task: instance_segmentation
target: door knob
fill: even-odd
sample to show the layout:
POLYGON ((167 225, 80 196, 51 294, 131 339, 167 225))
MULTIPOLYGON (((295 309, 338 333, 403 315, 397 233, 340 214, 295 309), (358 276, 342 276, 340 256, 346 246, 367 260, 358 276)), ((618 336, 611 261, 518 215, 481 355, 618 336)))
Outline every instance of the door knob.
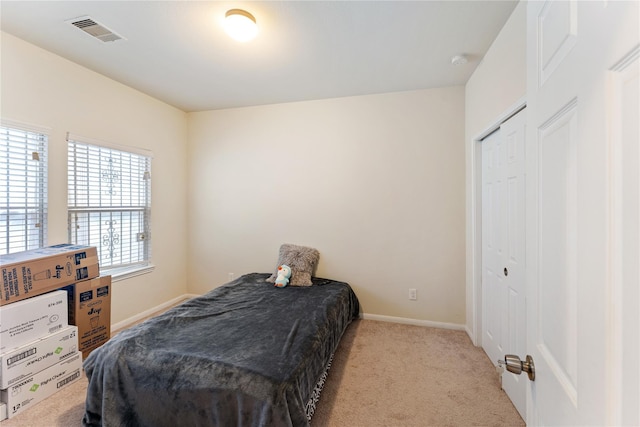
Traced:
POLYGON ((523 371, 527 373, 530 380, 533 381, 535 380, 535 368, 533 358, 528 354, 524 362, 516 355, 505 355, 504 360, 498 360, 498 364, 501 366, 505 366, 508 371, 517 375, 520 375, 523 371))

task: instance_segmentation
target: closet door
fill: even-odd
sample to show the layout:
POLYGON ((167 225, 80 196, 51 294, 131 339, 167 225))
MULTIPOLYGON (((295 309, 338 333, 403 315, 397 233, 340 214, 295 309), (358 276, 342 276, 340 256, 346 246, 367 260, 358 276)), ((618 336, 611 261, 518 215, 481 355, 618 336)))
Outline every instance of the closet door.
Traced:
MULTIPOLYGON (((526 339, 525 284, 525 217, 524 142, 526 114, 524 109, 502 124, 500 128, 482 141, 482 277, 483 325, 482 346, 494 364, 506 354, 524 354, 526 339)), ((526 418, 526 376, 517 376, 507 372, 502 375, 502 386, 523 418, 526 418)))

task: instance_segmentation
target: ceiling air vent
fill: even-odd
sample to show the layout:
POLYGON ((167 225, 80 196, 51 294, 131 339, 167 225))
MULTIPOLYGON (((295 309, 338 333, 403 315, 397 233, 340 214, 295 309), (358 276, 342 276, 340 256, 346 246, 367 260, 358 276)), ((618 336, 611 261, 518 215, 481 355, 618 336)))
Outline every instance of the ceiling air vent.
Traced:
POLYGON ((85 16, 66 21, 90 35, 104 42, 110 42, 120 40, 124 38, 94 20, 91 17, 85 16))

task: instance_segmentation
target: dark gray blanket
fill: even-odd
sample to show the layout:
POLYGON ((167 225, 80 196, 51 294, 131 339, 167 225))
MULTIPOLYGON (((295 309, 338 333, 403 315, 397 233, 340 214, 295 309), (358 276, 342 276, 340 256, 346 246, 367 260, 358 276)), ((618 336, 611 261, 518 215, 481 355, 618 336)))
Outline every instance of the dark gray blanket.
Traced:
POLYGON ((324 279, 313 278, 314 286, 276 288, 265 280, 270 274, 252 273, 241 277, 200 297, 188 301, 159 316, 124 331, 90 354, 83 364, 89 381, 83 425, 90 426, 304 426, 309 425, 305 408, 346 327, 359 312, 358 300, 348 284, 324 279))

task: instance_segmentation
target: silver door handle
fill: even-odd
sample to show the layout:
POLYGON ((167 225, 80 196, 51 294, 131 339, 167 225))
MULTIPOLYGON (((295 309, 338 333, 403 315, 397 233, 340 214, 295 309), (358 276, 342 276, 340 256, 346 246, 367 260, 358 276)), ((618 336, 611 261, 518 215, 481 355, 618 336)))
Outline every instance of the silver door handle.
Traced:
POLYGON ((533 358, 528 354, 524 362, 516 355, 505 355, 504 360, 498 360, 498 364, 501 366, 505 366, 508 371, 517 375, 520 375, 523 371, 527 373, 530 380, 533 381, 535 380, 535 368, 533 358))

